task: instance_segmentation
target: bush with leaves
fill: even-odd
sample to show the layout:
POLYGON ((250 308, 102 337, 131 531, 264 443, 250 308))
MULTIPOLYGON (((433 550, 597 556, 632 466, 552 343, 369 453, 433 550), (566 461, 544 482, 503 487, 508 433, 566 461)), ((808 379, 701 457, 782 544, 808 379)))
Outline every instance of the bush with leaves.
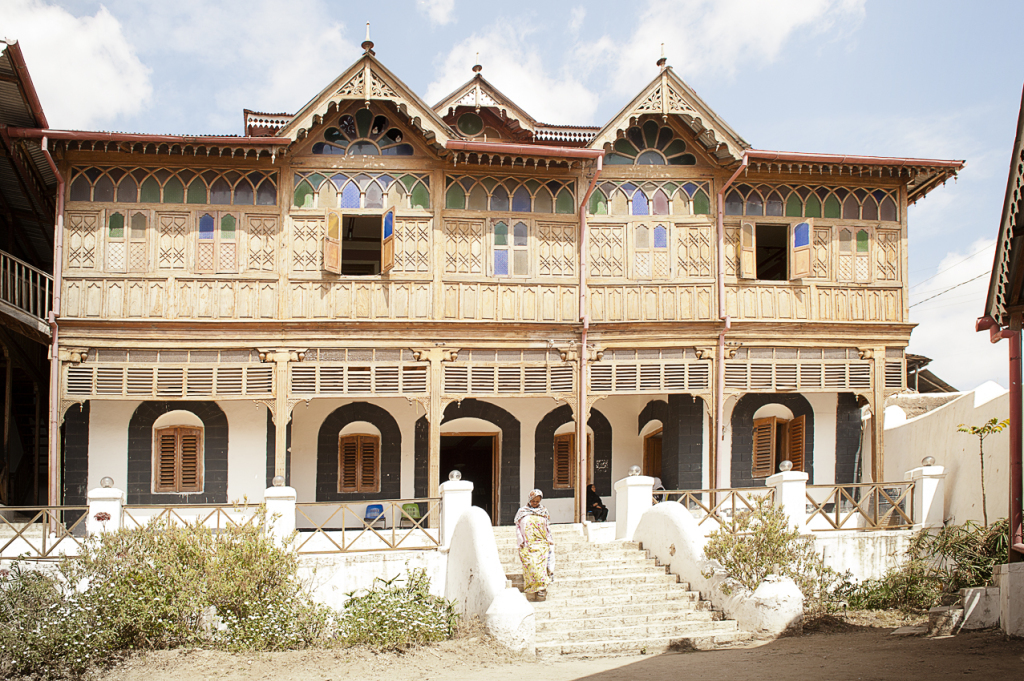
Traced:
POLYGON ((835 612, 840 605, 835 593, 846 578, 826 565, 814 547, 814 541, 791 526, 785 513, 768 495, 758 498, 751 511, 736 514, 733 528, 722 528, 710 534, 704 551, 706 558, 717 560, 724 568, 728 576, 752 592, 770 575, 792 578, 803 594, 805 612, 812 614, 835 612))
POLYGON ((413 645, 446 640, 454 636, 459 621, 454 602, 429 593, 429 578, 424 569, 417 569, 409 572, 403 583, 400 576, 389 580, 375 579, 373 587, 362 594, 349 593, 339 627, 339 639, 349 645, 364 645, 377 650, 401 649, 413 645))

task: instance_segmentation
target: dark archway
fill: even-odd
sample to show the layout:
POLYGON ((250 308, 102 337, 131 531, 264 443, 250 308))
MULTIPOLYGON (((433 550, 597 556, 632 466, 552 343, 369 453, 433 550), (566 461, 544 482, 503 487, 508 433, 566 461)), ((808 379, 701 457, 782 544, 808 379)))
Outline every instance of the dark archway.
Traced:
MULTIPOLYGON (((89 437, 90 401, 83 404, 77 404, 70 407, 66 413, 62 426, 61 445, 63 460, 63 503, 67 505, 87 505, 87 486, 89 455, 88 447, 89 437)), ((115 481, 115 484, 124 484, 124 481, 115 481)))
MULTIPOLYGON (((542 418, 535 431, 535 485, 549 498, 571 498, 575 495, 572 489, 553 489, 553 470, 554 436, 556 430, 563 425, 573 421, 572 409, 567 405, 562 405, 549 412, 542 418)), ((587 424, 593 432, 594 482, 600 495, 611 496, 612 428, 607 418, 598 410, 592 408, 587 424)))
POLYGON ((128 471, 127 496, 129 504, 176 504, 227 503, 228 461, 228 424, 226 416, 215 402, 203 402, 185 401, 181 402, 144 402, 136 409, 129 423, 128 444, 128 471), (152 493, 153 425, 159 417, 172 411, 190 411, 203 422, 204 459, 204 487, 203 492, 190 494, 152 493))
POLYGON ((400 499, 401 433, 398 424, 391 414, 379 406, 364 402, 355 402, 340 407, 327 416, 321 425, 317 440, 316 501, 358 501, 376 499, 400 499), (356 492, 338 493, 338 460, 339 434, 346 425, 357 421, 368 422, 380 431, 380 491, 376 493, 356 492))
POLYGON ((662 484, 668 489, 701 489, 703 485, 704 445, 703 441, 704 427, 704 403, 701 398, 688 394, 670 394, 667 402, 662 400, 652 400, 642 409, 638 417, 638 434, 654 419, 662 422, 662 459, 661 472, 662 484))
POLYGON ((760 407, 770 404, 779 404, 789 409, 795 417, 806 416, 805 447, 805 470, 809 475, 809 480, 813 481, 813 459, 815 430, 813 409, 807 399, 799 394, 751 394, 742 395, 733 410, 731 420, 732 443, 731 462, 731 487, 751 487, 764 485, 764 479, 752 477, 753 425, 753 415, 760 407))

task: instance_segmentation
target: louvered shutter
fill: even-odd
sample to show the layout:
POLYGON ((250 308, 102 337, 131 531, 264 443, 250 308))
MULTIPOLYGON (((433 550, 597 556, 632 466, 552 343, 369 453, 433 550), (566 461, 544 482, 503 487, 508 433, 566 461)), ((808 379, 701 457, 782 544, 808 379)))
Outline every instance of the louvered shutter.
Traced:
POLYGON ((339 455, 338 492, 358 492, 359 452, 359 436, 344 436, 340 438, 339 455))
POLYGON ((379 439, 374 436, 360 436, 359 443, 360 463, 359 461, 360 477, 358 488, 360 492, 379 492, 378 462, 379 454, 379 439))
POLYGON ((381 273, 387 273, 394 267, 394 253, 395 249, 394 236, 394 209, 392 208, 385 212, 382 217, 381 267, 381 273))
POLYGON ((739 278, 748 279, 757 279, 756 263, 755 224, 751 222, 744 222, 741 225, 740 236, 739 278))
POLYGON ((774 472, 775 465, 776 417, 769 417, 761 419, 754 419, 753 426, 752 477, 761 478, 769 476, 774 472))
POLYGON ((176 473, 177 449, 177 428, 166 428, 157 430, 156 434, 155 481, 154 492, 176 492, 177 477, 176 473))
POLYGON ((199 492, 202 488, 202 472, 201 463, 202 441, 202 430, 194 428, 178 428, 179 471, 178 492, 199 492))
POLYGON ((323 270, 337 274, 341 274, 341 233, 342 217, 340 212, 328 209, 327 216, 327 227, 326 234, 323 240, 323 270))
POLYGON ((811 271, 811 236, 813 232, 813 219, 808 219, 795 225, 792 230, 790 262, 791 266, 790 279, 800 279, 810 277, 811 271))
POLYGON ((554 437, 553 465, 553 480, 552 485, 553 489, 571 489, 573 485, 573 467, 575 434, 563 434, 554 437))
POLYGON ((788 451, 787 455, 788 459, 793 465, 792 471, 805 471, 804 464, 806 441, 806 416, 799 416, 788 423, 788 451))

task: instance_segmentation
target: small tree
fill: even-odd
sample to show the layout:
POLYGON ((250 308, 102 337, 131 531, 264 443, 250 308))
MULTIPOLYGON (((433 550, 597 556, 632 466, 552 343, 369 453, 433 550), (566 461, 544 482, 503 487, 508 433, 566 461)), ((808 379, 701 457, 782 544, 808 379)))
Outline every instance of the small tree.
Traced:
POLYGON ((988 527, 987 512, 987 500, 985 484, 983 443, 985 438, 993 434, 1001 432, 1009 423, 1009 419, 1005 419, 1000 422, 997 418, 993 418, 981 426, 968 426, 964 424, 959 424, 958 428, 958 432, 968 433, 977 436, 979 441, 979 449, 981 480, 981 486, 983 506, 983 521, 986 528, 988 527))

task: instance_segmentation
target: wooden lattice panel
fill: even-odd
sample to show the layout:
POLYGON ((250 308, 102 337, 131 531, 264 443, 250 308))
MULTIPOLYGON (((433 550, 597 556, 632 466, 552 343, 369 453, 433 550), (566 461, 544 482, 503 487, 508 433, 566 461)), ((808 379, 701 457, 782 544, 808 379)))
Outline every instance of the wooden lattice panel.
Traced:
POLYGON ((66 241, 67 259, 67 265, 69 269, 94 269, 96 265, 97 243, 100 226, 100 212, 67 212, 67 237, 66 241))
POLYGON ((184 270, 186 261, 186 239, 189 215, 185 213, 157 213, 157 265, 159 269, 172 270, 184 270))
POLYGON ((484 220, 449 220, 444 223, 445 251, 445 274, 481 274, 483 270, 483 246, 484 220))
POLYGON ((292 258, 292 272, 320 272, 323 266, 322 242, 325 232, 324 218, 320 217, 294 217, 292 221, 292 236, 291 240, 292 258))
POLYGON ((828 279, 831 274, 831 244, 832 240, 831 229, 827 228, 815 228, 813 234, 811 273, 813 278, 828 279))
POLYGON ((625 273, 624 261, 625 253, 625 225, 593 225, 588 228, 589 248, 590 276, 597 278, 623 277, 625 273))
POLYGON ((246 219, 247 223, 247 269, 253 271, 275 271, 276 251, 277 216, 248 215, 246 219))
POLYGON ((876 237, 875 260, 875 279, 881 281, 898 281, 900 277, 900 250, 901 236, 899 230, 877 229, 875 233, 876 237))
POLYGON ((575 276, 576 242, 576 236, 577 227, 573 225, 544 223, 538 222, 536 227, 538 258, 538 276, 563 276, 568 277, 575 276))
POLYGON ((735 277, 739 271, 739 243, 740 231, 738 226, 728 227, 724 228, 725 252, 725 270, 726 276, 735 277))
POLYGON ((430 272, 431 226, 431 221, 427 219, 398 218, 395 222, 394 230, 395 240, 395 257, 394 272, 424 273, 430 272))
POLYGON ((713 269, 713 256, 711 236, 711 225, 676 225, 678 241, 678 269, 677 276, 685 278, 709 278, 714 276, 713 269))

